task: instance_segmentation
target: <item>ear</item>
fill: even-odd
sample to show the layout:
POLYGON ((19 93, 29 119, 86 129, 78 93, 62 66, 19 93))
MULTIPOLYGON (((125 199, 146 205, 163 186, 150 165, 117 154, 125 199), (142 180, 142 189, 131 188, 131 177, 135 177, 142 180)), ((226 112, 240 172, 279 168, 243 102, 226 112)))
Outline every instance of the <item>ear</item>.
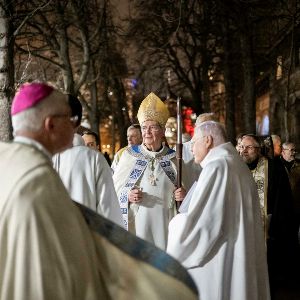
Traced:
POLYGON ((46 119, 44 121, 44 127, 46 131, 52 131, 55 126, 54 122, 52 117, 46 117, 46 119))
POLYGON ((208 149, 212 148, 213 144, 213 137, 210 135, 209 135, 205 137, 205 142, 207 150, 208 149))

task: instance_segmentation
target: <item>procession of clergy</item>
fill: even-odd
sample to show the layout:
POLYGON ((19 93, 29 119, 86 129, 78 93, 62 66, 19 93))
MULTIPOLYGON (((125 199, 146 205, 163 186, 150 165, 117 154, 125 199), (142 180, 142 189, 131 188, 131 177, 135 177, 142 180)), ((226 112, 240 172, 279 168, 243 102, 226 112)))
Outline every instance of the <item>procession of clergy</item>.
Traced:
POLYGON ((296 244, 293 239, 292 208, 287 195, 285 199, 273 194, 271 200, 264 198, 268 191, 267 177, 260 178, 263 188, 258 191, 256 178, 258 170, 264 174, 264 169, 249 170, 247 159, 258 147, 254 135, 243 136, 245 153, 242 158, 231 143, 227 141, 224 127, 210 114, 204 114, 197 119, 193 140, 183 145, 182 187, 177 187, 176 152, 165 145, 164 140, 165 125, 169 116, 168 108, 154 93, 150 93, 141 103, 137 115, 142 135, 142 143, 125 147, 112 171, 101 153, 85 146, 83 138, 75 133, 81 121, 82 108, 78 99, 62 93, 45 83, 27 83, 20 87, 13 100, 11 113, 15 140, 11 143, 0 143, 0 213, 0 299, 172 299, 235 300, 275 299, 276 287, 290 270, 288 261, 293 257, 296 244), (176 202, 181 203, 178 211, 176 202))

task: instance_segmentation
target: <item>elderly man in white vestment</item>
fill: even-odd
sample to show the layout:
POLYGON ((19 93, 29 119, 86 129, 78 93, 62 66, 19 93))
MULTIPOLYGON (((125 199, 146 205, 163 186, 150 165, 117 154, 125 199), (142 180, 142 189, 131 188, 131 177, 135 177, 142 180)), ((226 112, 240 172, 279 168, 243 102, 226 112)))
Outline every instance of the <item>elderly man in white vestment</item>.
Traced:
POLYGON ((102 296, 100 278, 95 264, 96 260, 96 254, 90 233, 80 213, 69 198, 68 194, 52 166, 51 156, 71 146, 75 127, 68 101, 68 97, 43 83, 30 83, 22 86, 14 98, 11 112, 15 138, 13 143, 9 144, 1 143, 0 150, 0 179, 1 183, 0 200, 0 299, 20 300, 29 299, 95 299, 102 296))
MULTIPOLYGON (((176 162, 175 151, 164 145, 163 142, 165 127, 169 114, 167 107, 154 93, 150 93, 143 101, 140 106, 138 112, 138 119, 141 126, 143 141, 142 145, 136 145, 129 147, 124 151, 118 164, 114 172, 113 178, 124 220, 124 224, 131 232, 165 250, 167 245, 168 227, 169 222, 176 212, 174 197, 173 193, 175 189, 176 179, 176 162)), ((177 198, 182 200, 178 194, 177 198)))
POLYGON ((0 180, 1 184, 0 195, 0 300, 61 300, 136 299, 175 299, 175 297, 192 300, 196 298, 197 293, 193 282, 183 267, 164 252, 130 234, 122 228, 83 206, 78 207, 71 200, 62 182, 52 166, 51 156, 71 146, 74 132, 76 117, 72 117, 67 97, 45 83, 30 83, 22 86, 13 101, 11 112, 15 138, 13 143, 0 143, 0 180))
MULTIPOLYGON (((83 138, 75 132, 72 147, 64 151, 53 156, 53 165, 60 176, 72 199, 86 206, 117 224, 124 227, 120 208, 113 183, 111 170, 105 158, 100 152, 86 146, 83 138)), ((81 104, 77 98, 73 96, 69 96, 69 102, 72 109, 72 115, 75 115, 79 116, 76 126, 80 125, 82 113, 82 108, 81 104)))
MULTIPOLYGON (((201 171, 202 170, 200 164, 195 163, 194 158, 192 153, 191 144, 191 139, 190 141, 183 143, 182 154, 182 158, 186 167, 185 167, 183 175, 186 178, 185 183, 185 187, 188 191, 198 179, 201 171)), ((206 121, 217 121, 217 117, 214 113, 210 112, 211 113, 203 113, 198 116, 196 120, 195 125, 196 126, 206 121)))
POLYGON ((259 203, 255 183, 250 172, 240 158, 236 150, 231 143, 226 142, 225 132, 221 124, 213 121, 207 121, 196 127, 195 134, 192 141, 192 149, 195 161, 203 168, 196 187, 192 195, 187 195, 182 204, 181 212, 170 221, 167 252, 179 260, 188 270, 197 284, 200 299, 211 300, 266 300, 270 298, 269 294, 268 277, 266 259, 266 252, 261 221, 259 203))

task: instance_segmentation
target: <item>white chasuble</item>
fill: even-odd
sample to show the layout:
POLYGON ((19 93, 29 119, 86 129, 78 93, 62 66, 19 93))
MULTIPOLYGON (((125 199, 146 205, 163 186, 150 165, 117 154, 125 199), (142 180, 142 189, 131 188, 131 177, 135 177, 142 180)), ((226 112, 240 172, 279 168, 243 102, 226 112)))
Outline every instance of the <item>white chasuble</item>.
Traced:
POLYGON ((73 300, 158 299, 171 300, 176 298, 190 300, 195 300, 197 296, 196 288, 192 280, 183 267, 161 250, 129 233, 119 226, 84 206, 77 207, 71 200, 59 177, 51 165, 50 158, 36 147, 0 142, 0 169, 6 171, 0 173, 1 190, 0 195, 0 300, 73 300))
POLYGON ((68 149, 61 153, 57 154, 53 157, 53 165, 63 182, 70 196, 73 200, 86 206, 119 225, 123 227, 121 212, 119 205, 112 178, 112 172, 104 156, 99 152, 86 146, 81 136, 75 133, 73 141, 73 147, 68 149))
POLYGON ((50 159, 35 147, 14 143, 10 144, 0 143, 0 170, 6 170, 0 174, 1 183, 0 198, 0 300, 41 300, 64 299, 85 300, 108 299, 102 276, 98 271, 97 264, 97 258, 92 234, 87 227, 81 214, 72 202, 58 175, 52 167, 50 159))
POLYGON ((167 147, 163 147, 159 152, 148 151, 144 145, 130 147, 124 151, 117 167, 115 170, 113 177, 115 188, 120 202, 121 193, 125 186, 129 181, 132 174, 138 174, 134 181, 131 182, 132 187, 129 188, 126 193, 135 186, 142 190, 142 201, 138 204, 132 204, 128 205, 128 201, 124 200, 126 206, 123 207, 124 212, 128 207, 128 229, 139 237, 151 242, 160 248, 164 250, 166 249, 169 222, 175 213, 175 208, 173 196, 174 184, 166 173, 162 166, 162 160, 169 163, 170 170, 174 171, 176 178, 176 163, 175 152, 167 147), (134 170, 138 159, 143 166, 145 164, 140 173, 134 170), (138 149, 136 153, 133 148, 138 149))
POLYGON ((186 211, 175 216, 169 224, 169 235, 167 252, 180 261, 189 271, 197 285, 199 293, 199 299, 212 300, 269 300, 269 291, 266 258, 266 252, 263 234, 258 197, 254 180, 248 167, 241 159, 235 149, 229 142, 211 149, 200 165, 203 169, 199 177, 196 187, 186 211))

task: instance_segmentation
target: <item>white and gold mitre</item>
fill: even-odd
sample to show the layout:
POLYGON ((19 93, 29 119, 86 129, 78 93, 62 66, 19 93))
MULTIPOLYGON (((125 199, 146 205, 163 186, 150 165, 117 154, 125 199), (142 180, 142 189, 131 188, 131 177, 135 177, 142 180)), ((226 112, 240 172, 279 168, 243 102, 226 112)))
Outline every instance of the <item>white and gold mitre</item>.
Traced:
POLYGON ((152 91, 142 102, 139 108, 137 116, 137 117, 140 124, 141 126, 144 121, 150 120, 148 121, 155 121, 159 123, 162 128, 164 128, 167 121, 169 117, 169 113, 168 109, 164 103, 162 102, 160 98, 156 96, 152 91))

